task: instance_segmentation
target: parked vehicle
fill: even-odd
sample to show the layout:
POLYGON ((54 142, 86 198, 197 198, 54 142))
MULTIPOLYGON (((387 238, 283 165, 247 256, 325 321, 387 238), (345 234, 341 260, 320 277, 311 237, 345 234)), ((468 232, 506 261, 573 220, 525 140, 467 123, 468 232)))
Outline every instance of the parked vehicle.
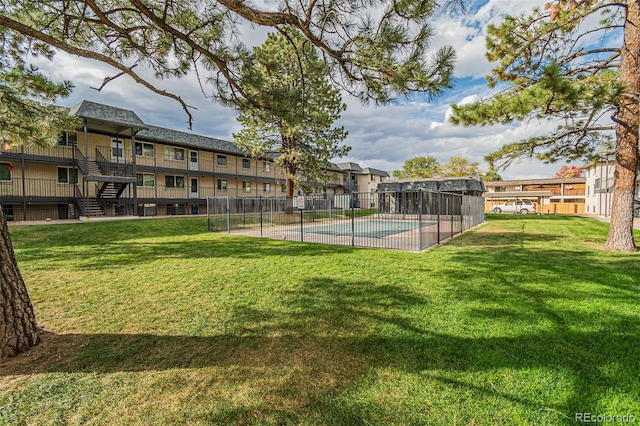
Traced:
POLYGON ((512 201, 508 201, 504 203, 499 205, 493 206, 492 210, 494 213, 509 212, 517 212, 521 214, 535 213, 535 206, 533 202, 529 200, 519 200, 516 202, 512 201))

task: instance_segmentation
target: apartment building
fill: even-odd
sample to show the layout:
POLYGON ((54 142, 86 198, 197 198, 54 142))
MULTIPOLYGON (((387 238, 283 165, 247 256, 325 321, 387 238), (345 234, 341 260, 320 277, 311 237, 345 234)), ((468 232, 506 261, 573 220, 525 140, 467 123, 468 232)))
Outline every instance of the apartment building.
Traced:
MULTIPOLYGON (((606 217, 611 216, 615 168, 615 155, 614 150, 603 145, 597 152, 596 160, 589 164, 583 167, 586 177, 586 213, 606 217)), ((636 191, 634 207, 634 217, 640 217, 640 166, 636 184, 636 191)))
MULTIPOLYGON (((220 196, 243 197, 278 197, 286 195, 284 172, 274 164, 273 157, 252 158, 231 142, 146 124, 133 111, 83 100, 69 111, 83 123, 76 132, 62 133, 56 146, 46 147, 18 146, 5 146, 0 149, 0 195, 7 220, 33 220, 125 215, 177 215, 206 213, 206 198, 220 196)), ((313 189, 319 193, 338 194, 355 190, 350 185, 350 172, 334 165, 333 170, 328 170, 329 180, 324 186, 313 189)))
POLYGON ((494 206, 508 201, 521 200, 529 200, 535 203, 536 212, 544 214, 585 214, 586 184, 586 178, 582 177, 576 178, 544 179, 512 180, 506 181, 494 181, 484 182, 486 190, 484 194, 485 200, 485 212, 491 212, 494 206))

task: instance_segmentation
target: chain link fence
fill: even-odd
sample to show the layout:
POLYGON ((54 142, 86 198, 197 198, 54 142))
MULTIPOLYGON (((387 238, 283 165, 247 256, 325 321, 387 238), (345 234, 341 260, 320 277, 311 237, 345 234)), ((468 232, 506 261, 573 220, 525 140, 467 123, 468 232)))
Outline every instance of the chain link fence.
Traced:
POLYGON ((405 192, 340 194, 333 196, 311 195, 288 198, 246 198, 216 197, 207 199, 208 231, 235 233, 274 239, 365 247, 418 251, 440 244, 469 229, 484 222, 484 202, 483 197, 450 193, 423 191, 409 191, 405 192))

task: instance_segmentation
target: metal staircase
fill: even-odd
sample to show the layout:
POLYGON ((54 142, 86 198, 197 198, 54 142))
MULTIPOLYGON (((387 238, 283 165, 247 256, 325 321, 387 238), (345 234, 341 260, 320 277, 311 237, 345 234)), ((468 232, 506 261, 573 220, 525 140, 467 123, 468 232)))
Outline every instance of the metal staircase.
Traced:
POLYGON ((93 198, 87 198, 89 199, 84 199, 79 202, 82 209, 86 214, 86 216, 96 217, 97 216, 104 216, 104 211, 97 199, 93 198))
POLYGON ((123 193, 127 186, 127 183, 115 182, 104 182, 101 187, 99 187, 97 191, 98 197, 107 200, 117 200, 123 193))
POLYGON ((130 164, 116 164, 115 166, 108 160, 96 148, 96 159, 88 158, 83 155, 78 149, 76 152, 76 158, 77 166, 83 174, 84 181, 91 181, 96 183, 95 192, 95 197, 83 198, 78 199, 78 204, 82 211, 87 216, 104 216, 107 203, 115 203, 121 197, 128 185, 135 182, 135 177, 127 175, 126 170, 132 175, 132 168, 130 164))

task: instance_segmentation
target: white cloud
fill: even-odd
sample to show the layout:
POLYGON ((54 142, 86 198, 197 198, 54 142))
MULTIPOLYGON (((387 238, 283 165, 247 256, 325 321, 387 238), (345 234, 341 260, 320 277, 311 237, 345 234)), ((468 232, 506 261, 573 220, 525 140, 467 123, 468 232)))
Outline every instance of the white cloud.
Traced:
MULTIPOLYGON (((458 60, 456 75, 466 79, 441 99, 429 103, 416 96, 393 105, 383 106, 364 105, 349 96, 344 99, 348 106, 338 124, 345 126, 349 133, 346 143, 353 147, 349 157, 339 161, 354 161, 366 166, 391 171, 401 168, 405 160, 419 155, 432 155, 442 162, 448 161, 451 156, 461 155, 478 162, 485 168, 483 157, 506 143, 513 142, 545 130, 545 124, 518 124, 487 127, 466 127, 453 126, 449 123, 450 103, 470 103, 491 93, 482 79, 492 68, 484 56, 484 39, 488 22, 499 22, 500 17, 506 13, 515 14, 542 5, 545 1, 490 0, 473 14, 454 18, 444 17, 434 24, 435 35, 432 47, 451 44, 457 50, 458 60)), ((104 77, 116 75, 116 71, 105 65, 59 53, 52 64, 43 59, 37 62, 54 80, 69 79, 77 85, 71 97, 62 104, 70 106, 84 99, 133 110, 146 123, 188 132, 185 115, 177 102, 153 93, 124 76, 108 84, 100 93, 90 88, 100 86, 104 77)), ((188 104, 197 108, 192 111, 194 119, 193 132, 209 136, 230 140, 238 125, 233 111, 214 103, 202 94, 195 76, 191 75, 179 80, 172 79, 157 82, 158 87, 180 95, 188 104)), ((521 162, 502 173, 504 178, 550 177, 561 165, 547 166, 537 162, 521 162)), ((248 42, 260 44, 266 36, 267 28, 246 26, 243 38, 248 42)), ((139 67, 138 71, 148 77, 152 73, 139 67)), ((271 7, 273 2, 265 1, 265 8, 271 7)))

